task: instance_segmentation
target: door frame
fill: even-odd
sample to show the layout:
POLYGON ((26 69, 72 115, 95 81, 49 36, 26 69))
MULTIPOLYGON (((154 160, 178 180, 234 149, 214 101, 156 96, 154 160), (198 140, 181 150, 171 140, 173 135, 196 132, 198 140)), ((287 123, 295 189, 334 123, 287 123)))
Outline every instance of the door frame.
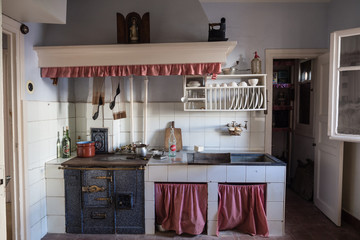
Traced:
POLYGON ((12 178, 13 184, 12 197, 12 220, 13 240, 28 239, 30 234, 27 231, 27 204, 26 193, 27 165, 24 156, 23 116, 22 111, 23 88, 24 78, 24 37, 20 30, 21 23, 15 21, 6 16, 2 15, 2 33, 10 35, 11 42, 10 46, 11 48, 9 53, 11 57, 10 70, 11 68, 11 77, 10 81, 12 92, 11 90, 12 99, 13 133, 13 167, 12 178))
POLYGON ((265 153, 271 154, 272 150, 272 116, 273 94, 273 88, 272 84, 273 80, 273 59, 315 59, 319 56, 329 51, 328 49, 265 49, 266 68, 266 72, 267 76, 266 75, 267 103, 267 113, 265 116, 265 153))

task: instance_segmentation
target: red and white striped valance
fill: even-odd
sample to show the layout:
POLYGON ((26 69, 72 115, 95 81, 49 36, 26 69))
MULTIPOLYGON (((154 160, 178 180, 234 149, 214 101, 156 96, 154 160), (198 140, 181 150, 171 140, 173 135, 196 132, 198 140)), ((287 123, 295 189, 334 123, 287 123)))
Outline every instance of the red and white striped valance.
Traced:
POLYGON ((196 75, 217 74, 221 72, 221 63, 196 63, 192 64, 167 64, 145 65, 132 65, 110 66, 95 66, 73 67, 41 67, 41 77, 48 78, 65 78, 88 77, 95 77, 118 76, 128 76, 132 75, 137 76, 158 76, 181 75, 196 75))

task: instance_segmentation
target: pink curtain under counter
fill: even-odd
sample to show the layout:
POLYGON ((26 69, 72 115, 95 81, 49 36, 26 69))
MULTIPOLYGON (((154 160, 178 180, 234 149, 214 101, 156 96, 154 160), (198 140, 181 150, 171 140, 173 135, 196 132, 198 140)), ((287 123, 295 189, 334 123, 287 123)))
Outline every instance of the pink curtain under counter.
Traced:
POLYGON ((227 230, 236 229, 244 233, 247 233, 253 235, 259 235, 268 237, 269 233, 266 216, 265 199, 266 184, 254 185, 233 185, 219 184, 219 190, 218 225, 217 235, 222 230, 227 230))
POLYGON ((155 183, 155 202, 156 224, 161 226, 166 230, 173 230, 178 234, 186 233, 196 235, 200 234, 203 232, 207 219, 207 184, 203 184, 163 183, 155 183))

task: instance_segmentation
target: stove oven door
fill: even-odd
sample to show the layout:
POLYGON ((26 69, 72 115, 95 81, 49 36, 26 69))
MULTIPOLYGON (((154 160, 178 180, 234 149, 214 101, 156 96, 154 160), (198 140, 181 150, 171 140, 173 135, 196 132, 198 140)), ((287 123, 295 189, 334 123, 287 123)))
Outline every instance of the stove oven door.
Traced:
POLYGON ((114 233, 114 215, 113 190, 113 171, 99 170, 87 170, 83 172, 82 193, 83 217, 83 233, 114 233))

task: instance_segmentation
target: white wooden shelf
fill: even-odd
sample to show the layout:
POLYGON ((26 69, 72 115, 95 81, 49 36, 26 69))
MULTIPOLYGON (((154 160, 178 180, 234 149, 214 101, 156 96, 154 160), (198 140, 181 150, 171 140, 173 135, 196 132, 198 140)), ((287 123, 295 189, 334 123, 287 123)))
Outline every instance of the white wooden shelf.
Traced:
POLYGON ((184 111, 255 111, 266 110, 266 86, 265 82, 266 78, 266 74, 241 74, 237 75, 217 75, 216 79, 211 79, 211 77, 191 76, 184 76, 183 84, 184 90, 184 96, 188 96, 188 102, 184 103, 184 111), (248 80, 254 78, 258 78, 258 83, 254 86, 239 86, 240 82, 245 82, 249 85, 248 80), (186 86, 192 81, 198 81, 201 85, 197 87, 190 87, 186 86), (236 83, 236 87, 229 86, 234 82, 236 83), (225 83, 228 86, 224 86, 225 83))

